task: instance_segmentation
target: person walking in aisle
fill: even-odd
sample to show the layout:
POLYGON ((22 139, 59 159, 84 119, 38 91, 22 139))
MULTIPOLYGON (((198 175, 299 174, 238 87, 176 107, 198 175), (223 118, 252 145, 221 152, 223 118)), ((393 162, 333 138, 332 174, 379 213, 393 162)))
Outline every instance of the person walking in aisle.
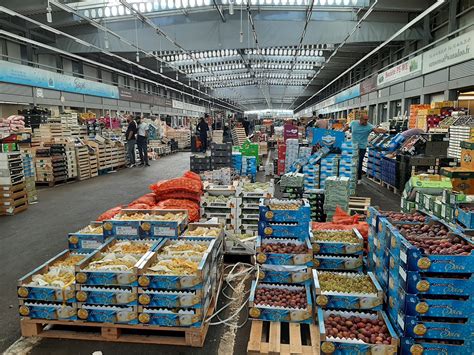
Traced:
POLYGON ((205 153, 207 149, 207 139, 209 128, 208 124, 207 123, 203 117, 201 117, 200 120, 199 124, 197 126, 197 131, 199 135, 200 140, 202 145, 202 150, 200 151, 205 153))
POLYGON ((131 115, 128 115, 127 118, 128 126, 126 131, 127 155, 128 155, 129 163, 128 167, 130 168, 135 166, 135 154, 136 134, 138 129, 137 124, 133 119, 131 115))
POLYGON ((352 140, 353 144, 358 146, 359 159, 358 164, 358 169, 357 174, 358 184, 361 184, 362 174, 362 168, 364 156, 365 156, 368 142, 368 138, 371 132, 380 133, 386 133, 387 131, 381 128, 377 128, 367 121, 369 120, 367 115, 362 115, 359 120, 353 120, 350 124, 345 126, 343 131, 351 130, 352 136, 352 140))
POLYGON ((147 123, 139 116, 138 117, 137 115, 136 120, 138 126, 137 137, 137 144, 140 158, 141 162, 139 166, 150 166, 148 160, 147 142, 148 140, 148 131, 149 127, 147 123))

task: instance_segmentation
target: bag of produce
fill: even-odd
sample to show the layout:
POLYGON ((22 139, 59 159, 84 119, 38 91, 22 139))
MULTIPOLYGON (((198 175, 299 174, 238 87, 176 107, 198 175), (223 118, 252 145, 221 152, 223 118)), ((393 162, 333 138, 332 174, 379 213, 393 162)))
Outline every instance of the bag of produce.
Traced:
POLYGON ((154 207, 144 203, 130 203, 127 208, 130 209, 139 209, 148 210, 154 207))
POLYGON ((149 193, 142 196, 131 202, 131 204, 141 203, 146 204, 150 206, 154 206, 156 203, 155 194, 153 193, 149 193))
POLYGON ((99 216, 96 220, 99 221, 107 220, 111 219, 116 215, 122 210, 122 206, 117 206, 115 207, 110 209, 105 212, 99 216))

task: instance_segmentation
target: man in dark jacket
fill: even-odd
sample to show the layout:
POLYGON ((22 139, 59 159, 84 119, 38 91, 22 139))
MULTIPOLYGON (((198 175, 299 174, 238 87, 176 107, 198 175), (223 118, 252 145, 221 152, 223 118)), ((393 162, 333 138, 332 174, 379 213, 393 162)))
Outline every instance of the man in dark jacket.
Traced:
POLYGON ((197 131, 199 135, 200 140, 202 145, 202 152, 204 152, 205 153, 207 149, 207 139, 209 128, 208 124, 207 123, 203 117, 201 117, 200 120, 199 124, 197 126, 197 131))
POLYGON ((127 118, 128 125, 126 133, 127 150, 128 160, 129 158, 129 163, 128 167, 134 167, 135 165, 135 152, 136 136, 138 129, 137 123, 135 121, 131 115, 130 114, 127 118))

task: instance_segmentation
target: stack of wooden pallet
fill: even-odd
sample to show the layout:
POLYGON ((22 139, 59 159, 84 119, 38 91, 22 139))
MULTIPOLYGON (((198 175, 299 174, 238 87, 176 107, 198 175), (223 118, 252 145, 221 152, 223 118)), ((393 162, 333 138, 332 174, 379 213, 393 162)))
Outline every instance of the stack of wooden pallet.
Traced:
POLYGON ((191 146, 191 134, 189 129, 174 129, 168 126, 166 127, 165 136, 169 139, 174 139, 178 144, 178 148, 181 149, 185 149, 191 146))
POLYGON ((76 153, 74 144, 72 143, 67 143, 63 146, 65 146, 65 150, 67 166, 67 175, 68 179, 76 178, 78 175, 78 169, 76 153))
POLYGON ((0 215, 13 215, 27 209, 28 204, 26 187, 24 181, 24 177, 22 161, 20 152, 11 152, 9 153, 0 153, 0 215))
POLYGON ((241 127, 234 127, 232 130, 232 135, 233 145, 237 145, 240 146, 246 141, 247 137, 245 131, 245 129, 241 127))
POLYGON ((76 146, 75 148, 77 163, 78 180, 85 180, 90 178, 91 176, 90 159, 89 150, 88 146, 84 145, 80 145, 82 146, 76 146))

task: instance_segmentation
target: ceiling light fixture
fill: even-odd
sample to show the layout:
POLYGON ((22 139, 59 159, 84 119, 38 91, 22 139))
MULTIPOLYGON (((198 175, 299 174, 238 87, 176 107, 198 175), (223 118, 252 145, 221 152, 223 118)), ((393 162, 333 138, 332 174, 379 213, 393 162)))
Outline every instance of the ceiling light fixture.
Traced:
POLYGON ((46 19, 48 23, 52 23, 53 19, 52 21, 52 9, 50 5, 49 0, 48 0, 47 4, 46 13, 46 19))

